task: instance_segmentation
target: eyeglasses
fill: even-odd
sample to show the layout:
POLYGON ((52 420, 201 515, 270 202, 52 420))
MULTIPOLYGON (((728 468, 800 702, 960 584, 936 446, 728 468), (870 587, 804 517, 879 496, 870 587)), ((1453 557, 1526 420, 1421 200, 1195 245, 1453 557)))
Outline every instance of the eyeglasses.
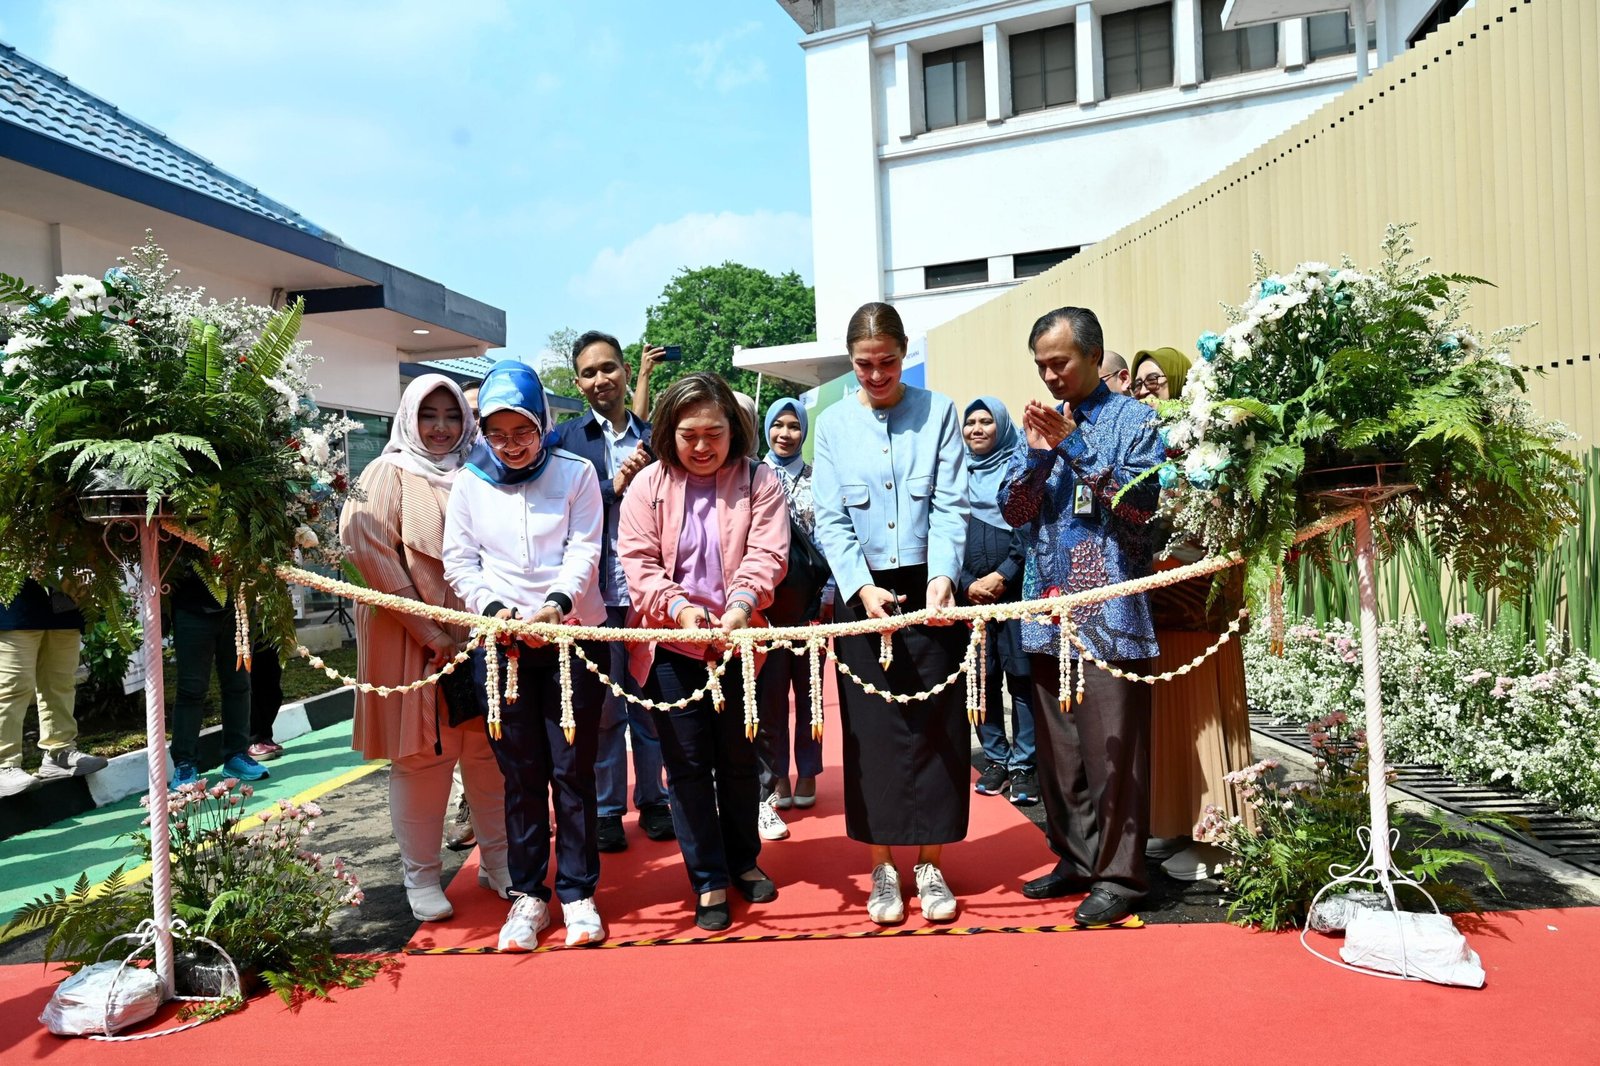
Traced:
POLYGON ((538 429, 531 427, 525 427, 508 434, 496 431, 483 433, 484 438, 491 447, 497 449, 502 449, 514 443, 517 447, 524 447, 530 444, 538 438, 539 434, 538 429))
POLYGON ((1150 374, 1140 378, 1133 378, 1132 387, 1136 395, 1142 392, 1153 392, 1165 386, 1168 380, 1166 376, 1161 374, 1150 374))
POLYGON ((1128 372, 1122 369, 1100 374, 1098 379, 1102 382, 1107 382, 1121 374, 1128 372))

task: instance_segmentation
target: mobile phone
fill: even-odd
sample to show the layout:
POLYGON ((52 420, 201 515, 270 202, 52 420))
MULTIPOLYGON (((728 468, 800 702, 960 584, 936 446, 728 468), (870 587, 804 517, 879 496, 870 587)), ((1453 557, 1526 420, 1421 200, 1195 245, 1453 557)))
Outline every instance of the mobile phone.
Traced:
POLYGON ((681 361, 682 357, 682 347, 678 345, 665 345, 663 353, 660 358, 664 361, 681 361))

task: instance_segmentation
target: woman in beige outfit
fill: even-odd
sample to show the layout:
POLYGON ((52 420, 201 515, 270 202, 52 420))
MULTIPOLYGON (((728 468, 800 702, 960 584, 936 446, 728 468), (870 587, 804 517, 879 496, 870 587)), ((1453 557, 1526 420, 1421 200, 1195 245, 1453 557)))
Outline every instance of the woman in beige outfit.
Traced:
MULTIPOLYGON (((1150 837, 1174 849, 1163 857, 1162 869, 1177 880, 1198 881, 1219 873, 1228 856, 1219 846, 1188 839, 1209 805, 1251 821, 1251 813, 1224 777, 1250 764, 1252 756, 1241 639, 1232 639, 1196 669, 1154 686, 1152 700, 1150 837)), ((1236 615, 1244 593, 1238 570, 1234 570, 1221 593, 1207 606, 1213 578, 1196 578, 1152 592, 1150 600, 1160 652, 1152 671, 1168 672, 1201 656, 1236 615)), ((1150 402, 1181 398, 1189 366, 1189 359, 1171 347, 1139 352, 1134 359, 1133 396, 1150 402)), ((1203 554, 1196 545, 1173 545, 1170 559, 1156 564, 1159 570, 1197 561, 1203 554)))
MULTIPOLYGON (((454 911, 440 887, 442 865, 439 852, 454 767, 459 759, 481 853, 480 884, 503 894, 507 884, 504 782, 479 719, 452 728, 437 684, 387 696, 357 693, 352 746, 369 758, 389 758, 391 821, 401 855, 405 891, 414 916, 421 921, 448 919, 454 911)), ((445 510, 452 482, 479 436, 471 410, 458 386, 444 375, 430 374, 414 380, 404 392, 386 451, 364 470, 358 482, 361 498, 346 503, 341 519, 341 538, 362 578, 375 590, 457 610, 463 607, 444 579, 442 556, 445 510)), ((401 686, 440 669, 464 641, 466 631, 418 616, 357 605, 358 678, 377 686, 401 686)))

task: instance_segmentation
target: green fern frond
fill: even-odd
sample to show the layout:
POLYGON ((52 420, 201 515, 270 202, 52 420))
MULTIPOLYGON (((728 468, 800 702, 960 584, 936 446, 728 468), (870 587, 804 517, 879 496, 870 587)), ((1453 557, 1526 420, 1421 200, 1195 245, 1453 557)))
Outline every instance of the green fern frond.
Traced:
POLYGON ((1275 479, 1290 483, 1303 469, 1305 458, 1305 449, 1293 444, 1280 444, 1258 449, 1252 453, 1246 471, 1246 486, 1255 502, 1261 503, 1266 494, 1269 482, 1275 479))

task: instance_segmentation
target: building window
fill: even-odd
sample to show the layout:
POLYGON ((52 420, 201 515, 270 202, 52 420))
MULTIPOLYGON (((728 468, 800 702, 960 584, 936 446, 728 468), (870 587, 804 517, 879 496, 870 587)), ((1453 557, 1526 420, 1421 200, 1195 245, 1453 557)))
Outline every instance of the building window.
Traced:
POLYGON ((985 283, 989 280, 988 259, 975 259, 925 267, 925 289, 931 289, 985 283))
POLYGON ((1075 29, 1072 23, 1011 36, 1010 43, 1013 112, 1020 113, 1072 103, 1076 97, 1075 47, 1075 29))
MULTIPOLYGON (((1311 16, 1307 19, 1308 49, 1309 58, 1313 61, 1327 57, 1355 53, 1355 36, 1348 12, 1338 12, 1311 16)), ((1375 44, 1375 24, 1370 22, 1367 26, 1367 41, 1370 50, 1375 44)))
POLYGON ((1161 3, 1103 17, 1102 22, 1102 40, 1106 96, 1112 97, 1172 86, 1174 82, 1172 5, 1161 3))
POLYGON ((927 127, 931 130, 982 120, 985 115, 984 67, 981 43, 972 43, 923 55, 923 66, 927 127))
POLYGON ((1278 63, 1278 33, 1276 23, 1233 30, 1223 30, 1222 15, 1227 0, 1202 0, 1203 39, 1202 43, 1203 77, 1207 80, 1258 70, 1274 68, 1278 63))
POLYGON ((1013 276, 1019 279, 1036 276, 1076 255, 1081 249, 1081 245, 1061 248, 1017 254, 1013 257, 1013 276))

